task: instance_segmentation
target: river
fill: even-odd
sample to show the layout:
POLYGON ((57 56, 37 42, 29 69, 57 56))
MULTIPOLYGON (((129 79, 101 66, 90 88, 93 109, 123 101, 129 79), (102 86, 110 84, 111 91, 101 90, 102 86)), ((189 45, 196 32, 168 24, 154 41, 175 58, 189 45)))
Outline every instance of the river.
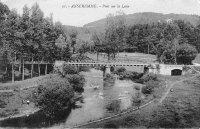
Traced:
POLYGON ((110 116, 114 114, 118 113, 122 110, 126 109, 132 106, 132 97, 136 92, 135 88, 133 87, 136 85, 141 85, 128 80, 118 80, 116 79, 114 83, 108 83, 103 81, 103 72, 99 70, 91 69, 90 72, 82 72, 86 79, 86 82, 84 87, 83 98, 77 102, 76 103, 76 108, 72 109, 71 110, 70 112, 65 114, 64 120, 57 121, 52 124, 52 123, 47 126, 44 121, 40 115, 33 115, 21 118, 19 118, 12 120, 6 121, 0 125, 0 126, 7 127, 44 127, 57 128, 72 127, 75 125, 86 123, 90 121, 98 119, 106 116, 110 116))

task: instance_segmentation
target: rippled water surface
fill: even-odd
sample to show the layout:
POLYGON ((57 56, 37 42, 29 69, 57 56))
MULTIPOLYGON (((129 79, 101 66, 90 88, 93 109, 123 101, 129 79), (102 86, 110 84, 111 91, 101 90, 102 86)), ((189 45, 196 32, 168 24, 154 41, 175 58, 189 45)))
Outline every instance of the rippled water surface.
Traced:
POLYGON ((73 109, 72 111, 67 119, 65 123, 66 126, 72 126, 76 124, 79 124, 87 122, 93 120, 97 119, 117 113, 118 112, 112 111, 110 111, 106 108, 112 103, 118 101, 120 110, 126 109, 132 105, 131 101, 132 97, 135 93, 134 85, 140 85, 132 82, 133 81, 125 80, 115 80, 115 84, 103 83, 103 75, 102 71, 98 71, 93 69, 89 72, 82 73, 85 75, 87 81, 85 85, 83 96, 83 103, 79 102, 76 104, 80 106, 80 108, 73 109))

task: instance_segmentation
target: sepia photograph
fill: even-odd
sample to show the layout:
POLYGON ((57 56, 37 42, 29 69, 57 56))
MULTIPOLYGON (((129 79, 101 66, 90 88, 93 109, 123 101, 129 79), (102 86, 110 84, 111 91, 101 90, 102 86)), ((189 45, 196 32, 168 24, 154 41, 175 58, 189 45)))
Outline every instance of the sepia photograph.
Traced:
POLYGON ((193 128, 200 129, 200 0, 0 0, 0 129, 51 129, 86 128, 193 128))

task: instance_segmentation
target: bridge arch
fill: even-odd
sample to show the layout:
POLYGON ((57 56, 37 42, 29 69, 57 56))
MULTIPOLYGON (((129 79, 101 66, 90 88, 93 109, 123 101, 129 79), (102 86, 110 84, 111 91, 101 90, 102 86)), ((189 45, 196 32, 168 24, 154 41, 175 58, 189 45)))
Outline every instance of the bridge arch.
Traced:
POLYGON ((175 76, 182 75, 182 69, 172 69, 171 72, 171 76, 175 76))

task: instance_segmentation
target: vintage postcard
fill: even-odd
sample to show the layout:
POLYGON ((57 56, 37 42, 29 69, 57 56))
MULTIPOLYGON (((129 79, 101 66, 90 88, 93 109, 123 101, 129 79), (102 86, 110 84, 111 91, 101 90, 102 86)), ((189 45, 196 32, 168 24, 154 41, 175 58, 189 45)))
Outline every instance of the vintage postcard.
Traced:
POLYGON ((0 128, 48 128, 53 129, 76 128, 200 128, 200 17, 200 0, 0 0, 0 128))

